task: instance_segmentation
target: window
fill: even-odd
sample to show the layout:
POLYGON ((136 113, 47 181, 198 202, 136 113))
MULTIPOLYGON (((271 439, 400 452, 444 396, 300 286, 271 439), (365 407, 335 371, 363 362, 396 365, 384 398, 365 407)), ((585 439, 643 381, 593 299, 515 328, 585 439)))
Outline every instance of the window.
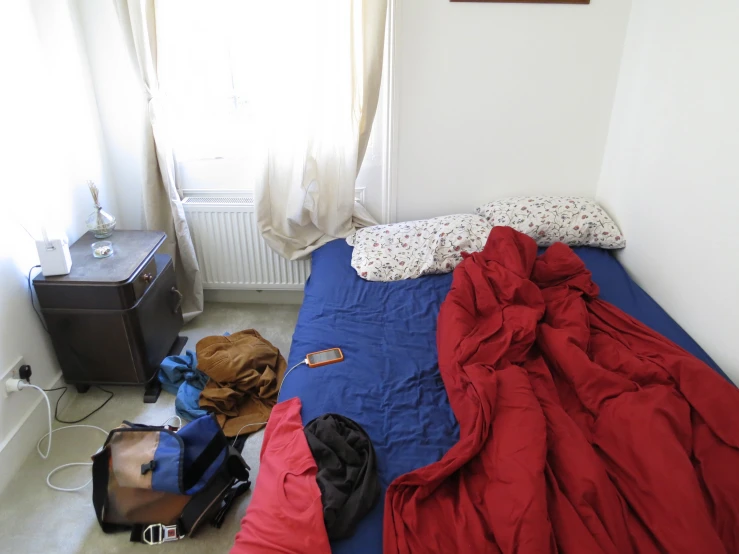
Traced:
MULTIPOLYGON (((279 95, 281 86, 303 87, 307 95, 313 94, 332 77, 328 74, 316 75, 300 71, 301 59, 307 56, 325 55, 326 49, 321 50, 321 37, 313 36, 311 19, 336 17, 338 0, 212 0, 206 3, 189 0, 165 0, 157 3, 158 68, 161 92, 167 109, 179 185, 186 193, 194 189, 241 190, 253 188, 255 173, 253 154, 260 145, 258 127, 260 98, 272 94, 279 95), (278 69, 286 64, 290 65, 291 82, 285 82, 278 69), (275 26, 279 26, 279 40, 275 40, 275 26)), ((380 177, 383 146, 376 130, 384 108, 380 105, 359 181, 365 187, 380 177)))

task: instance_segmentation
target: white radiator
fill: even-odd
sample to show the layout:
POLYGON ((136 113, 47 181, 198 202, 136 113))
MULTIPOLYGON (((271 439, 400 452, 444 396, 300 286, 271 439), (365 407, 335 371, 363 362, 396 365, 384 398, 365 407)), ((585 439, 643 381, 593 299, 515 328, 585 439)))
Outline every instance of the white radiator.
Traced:
POLYGON ((261 237, 257 227, 253 196, 251 192, 229 193, 200 192, 184 197, 183 202, 186 218, 192 235, 205 289, 301 290, 310 272, 310 260, 290 262, 273 252, 261 237))

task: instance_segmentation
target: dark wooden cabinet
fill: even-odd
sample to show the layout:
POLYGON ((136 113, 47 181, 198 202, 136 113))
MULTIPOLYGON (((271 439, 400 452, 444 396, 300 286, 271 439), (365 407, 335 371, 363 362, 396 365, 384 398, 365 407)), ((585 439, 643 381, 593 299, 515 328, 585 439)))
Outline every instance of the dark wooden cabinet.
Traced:
POLYGON ((96 240, 89 232, 70 247, 73 265, 70 274, 57 277, 36 276, 33 283, 65 380, 82 390, 92 384, 157 384, 156 373, 161 362, 178 342, 178 334, 182 327, 181 295, 177 289, 173 264, 170 256, 155 254, 165 237, 165 233, 141 231, 116 231, 111 238, 114 252, 109 258, 93 258, 91 244, 96 240))

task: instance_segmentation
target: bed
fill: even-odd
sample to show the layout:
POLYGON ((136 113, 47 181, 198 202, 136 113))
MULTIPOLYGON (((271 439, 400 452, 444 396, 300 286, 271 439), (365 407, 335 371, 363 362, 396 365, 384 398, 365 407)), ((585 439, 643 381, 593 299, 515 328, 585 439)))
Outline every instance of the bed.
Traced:
MULTIPOLYGON (((384 490, 398 476, 436 461, 458 441, 458 427, 437 367, 436 332, 438 310, 451 286, 452 274, 387 283, 366 281, 358 277, 350 264, 352 249, 344 240, 335 240, 313 253, 311 277, 305 287, 305 297, 292 342, 289 368, 301 361, 307 353, 338 346, 344 351, 344 363, 315 368, 299 367, 284 382, 280 400, 299 396, 303 406, 302 416, 304 424, 323 413, 338 413, 353 419, 363 426, 372 440, 377 454, 381 484, 384 490)), ((630 277, 609 251, 592 248, 575 248, 575 252, 586 264, 600 288, 601 297, 638 319, 702 360, 726 377, 704 351, 630 277)), ((378 554, 382 552, 383 501, 361 522, 353 538, 331 544, 335 553, 378 554)))

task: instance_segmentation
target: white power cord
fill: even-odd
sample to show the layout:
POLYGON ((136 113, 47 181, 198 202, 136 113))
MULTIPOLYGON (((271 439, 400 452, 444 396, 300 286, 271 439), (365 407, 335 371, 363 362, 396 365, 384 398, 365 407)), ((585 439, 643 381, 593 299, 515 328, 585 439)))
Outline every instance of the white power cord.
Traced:
MULTIPOLYGON (((42 459, 48 459, 51 449, 52 438, 53 434, 59 431, 75 428, 90 428, 101 432, 107 437, 109 432, 99 427, 91 425, 71 425, 53 429, 50 403, 47 393, 41 388, 22 380, 9 380, 5 383, 8 391, 20 391, 27 388, 32 388, 38 390, 43 396, 47 404, 48 422, 49 431, 37 442, 37 451, 42 459), (48 436, 48 441, 45 454, 41 449, 41 444, 48 436)), ((92 482, 92 478, 80 486, 71 488, 59 487, 52 484, 50 480, 53 475, 58 472, 69 467, 82 466, 93 466, 92 462, 75 462, 61 465, 52 470, 47 476, 46 482, 48 486, 54 490, 65 492, 73 492, 78 491, 86 487, 92 482)))
POLYGON ((183 427, 183 422, 181 417, 177 415, 174 415, 165 420, 165 421, 159 426, 164 427, 168 426, 169 422, 175 419, 178 421, 177 429, 178 427, 178 429, 183 427))
POLYGON ((43 396, 47 404, 48 422, 49 433, 43 437, 37 444, 37 450, 42 459, 47 459, 50 453, 52 441, 52 420, 50 402, 48 396, 44 390, 37 386, 20 380, 17 386, 19 391, 25 388, 33 388, 39 391, 43 396), (47 435, 49 438, 45 455, 42 453, 40 447, 41 442, 47 435))
POLYGON ((305 359, 296 364, 289 369, 285 374, 280 385, 280 389, 279 389, 277 402, 279 402, 280 394, 282 391, 282 387, 288 376, 293 370, 300 366, 304 364, 308 365, 308 358, 305 358, 305 359))
MULTIPOLYGON (((48 459, 50 454, 53 434, 59 431, 75 428, 90 428, 101 432, 107 437, 109 432, 99 427, 91 425, 70 425, 54 429, 52 427, 52 415, 50 401, 45 391, 41 388, 26 381, 19 379, 9 379, 6 383, 6 389, 10 392, 20 391, 27 388, 33 388, 40 392, 43 396, 47 404, 48 422, 49 432, 44 435, 37 443, 37 452, 42 459, 48 459), (41 450, 41 444, 48 436, 48 441, 45 454, 41 450)), ((71 488, 63 487, 59 487, 51 483, 51 477, 58 472, 69 467, 88 466, 93 466, 92 462, 74 462, 61 465, 52 470, 47 476, 46 482, 48 486, 54 490, 65 492, 73 492, 78 491, 86 487, 92 482, 92 478, 80 486, 71 488)), ((282 389, 282 385, 290 373, 300 365, 307 364, 308 360, 307 358, 292 367, 286 372, 280 385, 280 393, 282 389)), ((247 427, 266 424, 268 422, 261 422, 247 424, 241 427, 237 433, 234 442, 241 431, 247 427)), ((173 419, 179 420, 179 426, 182 427, 182 419, 178 416, 172 416, 165 421, 162 426, 166 425, 173 419)), ((277 401, 279 402, 279 392, 277 401)))
MULTIPOLYGON (((84 424, 82 425, 72 425, 58 428, 51 431, 42 437, 37 444, 37 451, 42 458, 46 459, 50 450, 51 436, 55 432, 67 429, 76 428, 90 428, 102 432, 107 437, 109 432, 97 426, 84 424), (41 453, 41 442, 47 437, 49 437, 49 444, 46 455, 41 453)), ((46 482, 49 487, 55 490, 63 492, 74 492, 83 489, 92 482, 92 478, 80 486, 72 488, 67 488, 55 486, 50 482, 52 475, 68 467, 85 466, 92 466, 93 462, 75 462, 61 465, 50 472, 47 476, 46 482)), ((182 425, 182 420, 179 416, 175 415, 164 421, 161 426, 166 426, 171 420, 177 420, 180 428, 182 425)), ((46 396, 45 391, 33 385, 28 385, 20 388, 25 388, 29 386, 39 390, 46 396)), ((47 398, 47 404, 49 404, 48 396, 47 398)), ((51 428, 51 419, 50 421, 50 430, 51 428)))
POLYGON ((241 427, 237 432, 234 437, 234 439, 232 442, 232 446, 235 446, 236 442, 238 439, 239 435, 243 429, 253 426, 265 425, 269 422, 265 421, 263 422, 259 422, 246 424, 241 427))
MULTIPOLYGON (((249 423, 244 425, 239 429, 235 435, 232 444, 234 446, 242 430, 248 427, 255 426, 265 425, 269 422, 265 421, 263 422, 249 423)), ((277 402, 279 402, 279 393, 282 389, 282 385, 285 381, 288 375, 295 369, 301 365, 308 363, 308 358, 305 359, 291 367, 285 374, 280 385, 280 390, 278 393, 278 397, 277 402)))
MULTIPOLYGON (((47 476, 46 483, 51 489, 63 492, 73 492, 78 491, 86 487, 92 482, 92 477, 83 484, 77 487, 69 488, 56 486, 51 483, 51 477, 56 473, 66 468, 80 466, 92 466, 93 462, 74 462, 61 465, 52 470, 47 476)), ((62 427, 52 430, 41 438, 37 444, 37 450, 40 456, 45 459, 48 457, 49 448, 47 448, 47 454, 45 457, 41 452, 41 442, 47 437, 49 437, 49 445, 51 442, 51 437, 53 433, 67 429, 78 428, 90 428, 101 432, 107 437, 109 432, 99 427, 91 425, 72 425, 62 427)))

